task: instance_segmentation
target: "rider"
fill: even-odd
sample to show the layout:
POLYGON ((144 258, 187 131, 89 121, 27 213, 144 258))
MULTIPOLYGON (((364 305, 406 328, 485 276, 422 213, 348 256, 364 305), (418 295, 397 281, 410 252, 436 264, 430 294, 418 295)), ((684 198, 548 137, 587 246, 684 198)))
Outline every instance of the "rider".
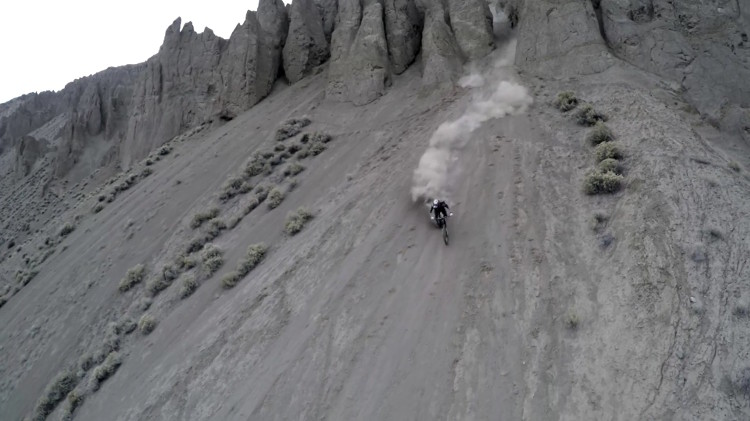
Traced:
POLYGON ((446 202, 442 200, 434 199, 430 211, 431 214, 434 213, 434 217, 435 219, 439 218, 440 213, 445 217, 448 216, 448 210, 450 209, 446 202))

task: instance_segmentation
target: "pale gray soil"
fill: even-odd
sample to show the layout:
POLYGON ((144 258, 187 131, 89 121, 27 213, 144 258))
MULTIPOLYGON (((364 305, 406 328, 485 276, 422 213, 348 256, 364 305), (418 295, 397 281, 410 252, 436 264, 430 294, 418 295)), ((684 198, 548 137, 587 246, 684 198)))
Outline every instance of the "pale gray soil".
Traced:
MULTIPOLYGON (((716 133, 688 111, 675 94, 639 73, 614 67, 601 76, 559 82, 524 80, 536 102, 527 114, 485 122, 462 153, 450 224, 451 244, 445 247, 421 204, 410 202, 411 174, 437 125, 460 116, 472 98, 468 91, 432 92, 421 89, 416 68, 398 77, 387 95, 363 108, 324 101, 325 72, 281 90, 226 125, 191 136, 153 166, 155 173, 121 194, 98 215, 89 212, 95 196, 80 206, 81 222, 42 265, 39 275, 0 308, 0 419, 17 420, 30 413, 51 377, 102 341, 106 323, 118 320, 143 293, 143 284, 123 295, 116 287, 129 268, 143 262, 154 272, 191 238, 190 217, 215 202, 220 187, 257 150, 270 149, 277 123, 306 114, 314 123, 305 130, 323 130, 335 136, 327 151, 305 161, 298 185, 275 211, 263 205, 213 242, 225 251, 226 264, 187 300, 178 300, 179 281, 160 294, 148 312, 160 321, 154 333, 123 336, 123 364, 75 413, 76 420, 288 420, 431 420, 748 419, 748 398, 736 386, 738 373, 749 364, 748 319, 734 315, 734 308, 748 300, 750 234, 748 145, 715 142, 716 133), (583 141, 586 130, 550 105, 557 92, 569 88, 611 117, 608 123, 626 152, 626 187, 618 195, 589 197, 581 192, 583 176, 594 165, 592 148, 583 141), (262 241, 271 246, 266 260, 232 290, 221 289, 219 277, 235 267, 248 245, 262 241), (317 215, 301 233, 291 238, 282 233, 285 215, 303 204, 317 215), (610 218, 597 233, 590 226, 595 211, 610 218), (726 168, 732 158, 745 168, 739 173, 726 168), (577 329, 566 326, 570 313, 579 317, 577 329)), ((223 217, 235 211, 232 202, 221 206, 223 217)))

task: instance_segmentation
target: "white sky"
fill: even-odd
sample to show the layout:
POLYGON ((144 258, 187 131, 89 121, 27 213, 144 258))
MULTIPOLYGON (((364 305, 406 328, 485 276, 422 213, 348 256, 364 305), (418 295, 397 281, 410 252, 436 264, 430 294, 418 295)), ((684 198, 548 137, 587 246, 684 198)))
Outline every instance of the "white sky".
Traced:
POLYGON ((243 22, 247 10, 257 10, 258 0, 235 1, 223 0, 133 0, 120 2, 83 0, 3 0, 0 4, 0 104, 26 93, 50 90, 58 91, 74 79, 96 73, 109 67, 142 62, 158 52, 167 27, 179 16, 183 25, 191 20, 197 33, 209 26, 219 37, 228 38, 237 24, 243 22))

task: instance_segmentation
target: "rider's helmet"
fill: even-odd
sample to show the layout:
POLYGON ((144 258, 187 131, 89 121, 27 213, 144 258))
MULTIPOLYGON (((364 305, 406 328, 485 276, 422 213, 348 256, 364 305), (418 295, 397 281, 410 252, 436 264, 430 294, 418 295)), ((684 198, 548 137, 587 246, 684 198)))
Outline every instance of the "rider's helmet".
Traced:
POLYGON ((434 199, 433 204, 433 205, 437 206, 439 202, 439 201, 438 199, 434 199))

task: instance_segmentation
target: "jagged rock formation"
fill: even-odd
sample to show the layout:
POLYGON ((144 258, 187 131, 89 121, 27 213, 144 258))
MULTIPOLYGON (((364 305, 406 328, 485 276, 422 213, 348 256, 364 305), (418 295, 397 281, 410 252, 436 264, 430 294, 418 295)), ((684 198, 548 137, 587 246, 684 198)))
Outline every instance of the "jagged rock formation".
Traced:
POLYGON ((16 165, 15 170, 18 172, 17 177, 26 177, 30 172, 35 162, 42 157, 46 149, 45 142, 37 140, 37 139, 31 136, 23 136, 18 142, 16 158, 16 165))
POLYGON ((384 93, 387 86, 390 82, 390 65, 385 30, 383 23, 383 5, 379 2, 372 2, 364 10, 361 24, 352 48, 355 53, 351 55, 351 72, 349 98, 354 104, 359 105, 369 103, 384 93))
POLYGON ((535 73, 549 76, 564 74, 589 74, 603 71, 614 63, 600 34, 596 17, 591 3, 574 0, 565 0, 559 1, 541 0, 539 1, 525 1, 521 7, 516 58, 516 64, 525 70, 535 73))
MULTIPOLYGON (((54 177, 66 176, 77 166, 85 164, 76 174, 78 179, 103 164, 126 168, 164 142, 189 128, 208 121, 228 120, 252 106, 269 94, 279 75, 284 74, 290 83, 295 83, 330 58, 328 98, 360 104, 371 102, 384 93, 393 75, 403 73, 421 54, 424 84, 450 82, 456 79, 466 58, 478 58, 492 50, 492 28, 487 6, 482 0, 461 1, 389 0, 295 0, 290 7, 279 0, 261 0, 257 12, 248 12, 243 23, 237 26, 228 40, 217 36, 209 29, 197 34, 191 23, 184 24, 178 17, 168 28, 158 53, 142 64, 113 68, 73 82, 59 93, 48 92, 20 98, 0 108, 0 151, 20 147, 22 137, 29 136, 23 143, 43 142, 54 156, 50 161, 54 177), (93 143, 98 145, 87 153, 93 143)), ((27 147, 15 162, 19 169, 14 174, 27 174, 38 159, 27 147)))
POLYGON ((338 11, 338 0, 314 0, 319 13, 323 22, 323 28, 326 39, 330 44, 335 24, 338 11))
POLYGON ((456 81, 462 69, 463 61, 462 53, 447 19, 447 13, 441 2, 432 3, 425 0, 419 4, 425 14, 425 22, 422 37, 422 50, 423 82, 427 84, 432 84, 456 81))
POLYGON ((487 3, 483 0, 448 0, 450 18, 450 22, 456 37, 457 41, 463 52, 469 59, 474 60, 485 56, 492 51, 494 47, 493 28, 493 18, 487 3))
POLYGON ((394 74, 401 74, 413 63, 421 47, 421 39, 423 20, 416 6, 414 0, 385 0, 384 4, 385 10, 385 25, 389 56, 394 74))
POLYGON ((357 35, 362 15, 362 7, 359 0, 340 0, 336 24, 335 29, 332 35, 331 48, 331 58, 329 66, 328 83, 326 90, 326 97, 336 100, 344 100, 348 99, 347 83, 346 78, 349 73, 347 67, 347 61, 351 47, 357 35))
POLYGON ((330 56, 329 45, 323 27, 323 20, 318 11, 317 7, 312 0, 293 0, 291 17, 287 39, 283 50, 284 68, 286 76, 290 83, 295 83, 311 72, 313 68, 327 61, 330 56))

